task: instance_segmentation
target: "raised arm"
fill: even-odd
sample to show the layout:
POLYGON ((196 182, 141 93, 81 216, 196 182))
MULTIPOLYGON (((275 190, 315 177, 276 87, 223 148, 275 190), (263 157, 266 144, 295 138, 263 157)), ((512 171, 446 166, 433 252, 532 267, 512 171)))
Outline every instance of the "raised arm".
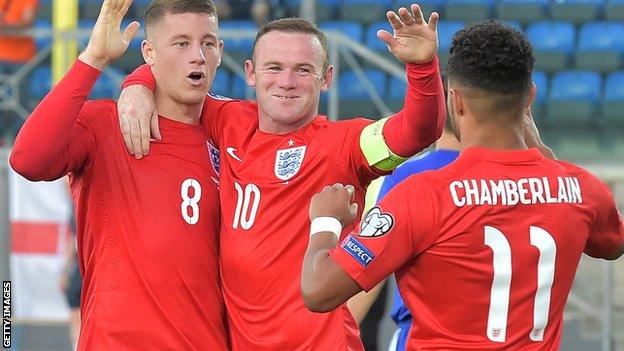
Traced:
POLYGON ((19 132, 10 157, 10 164, 18 173, 31 180, 50 180, 58 178, 69 172, 84 156, 70 153, 70 144, 77 141, 72 138, 72 130, 90 91, 103 68, 111 61, 124 53, 130 41, 137 31, 139 26, 138 22, 131 22, 122 35, 119 27, 122 19, 131 3, 131 0, 105 0, 88 45, 84 52, 80 54, 79 59, 61 81, 54 87, 33 112, 19 132))
POLYGON ((436 52, 438 47, 437 38, 437 26, 439 15, 434 12, 426 23, 418 5, 412 4, 410 12, 405 8, 400 8, 397 13, 389 10, 387 17, 393 29, 394 34, 381 30, 377 33, 379 38, 387 44, 390 51, 400 60, 406 64, 408 84, 403 109, 388 119, 379 121, 363 134, 362 145, 369 162, 382 170, 391 170, 406 158, 410 157, 430 145, 441 135, 446 115, 444 93, 436 52), (378 124, 383 124, 382 133, 385 144, 398 161, 386 161, 380 156, 376 159, 371 159, 366 149, 374 146, 367 146, 364 138, 369 137, 372 130, 380 130, 378 124))

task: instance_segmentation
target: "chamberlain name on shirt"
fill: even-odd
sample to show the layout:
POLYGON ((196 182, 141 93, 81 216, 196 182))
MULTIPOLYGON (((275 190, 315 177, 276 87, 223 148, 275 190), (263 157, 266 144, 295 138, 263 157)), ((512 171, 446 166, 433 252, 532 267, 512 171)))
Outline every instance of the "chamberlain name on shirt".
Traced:
POLYGON ((524 178, 517 180, 503 180, 481 179, 457 180, 450 183, 449 188, 454 204, 458 207, 477 205, 504 205, 511 206, 519 204, 529 205, 534 204, 575 203, 582 203, 582 196, 579 182, 576 177, 556 177, 556 185, 552 184, 546 176, 541 178, 524 178))

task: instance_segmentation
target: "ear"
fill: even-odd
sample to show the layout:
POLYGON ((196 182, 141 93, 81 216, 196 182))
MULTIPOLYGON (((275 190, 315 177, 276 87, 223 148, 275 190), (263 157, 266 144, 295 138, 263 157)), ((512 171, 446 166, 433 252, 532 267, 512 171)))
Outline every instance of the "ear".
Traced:
POLYGON ((219 56, 217 64, 217 66, 220 66, 222 58, 223 51, 224 47, 224 43, 223 40, 218 40, 219 52, 219 56))
POLYGON ((322 80, 321 91, 325 92, 326 91, 330 88, 333 82, 333 77, 334 67, 331 65, 329 65, 325 73, 322 78, 322 80))
POLYGON ((532 106, 535 100, 537 92, 537 88, 535 83, 533 82, 531 87, 529 96, 525 105, 525 108, 532 106))
POLYGON ((156 53, 155 52, 154 45, 148 41, 147 40, 143 40, 142 42, 141 49, 142 54, 145 62, 150 66, 154 66, 155 58, 156 53))
POLYGON ((450 96, 452 103, 453 114, 457 117, 463 117, 465 111, 464 110, 465 108, 461 94, 458 90, 454 89, 450 89, 449 88, 448 93, 450 96))
POLYGON ((256 83, 254 72, 254 66, 252 61, 250 60, 246 60, 245 63, 245 77, 247 84, 251 87, 255 87, 256 83))

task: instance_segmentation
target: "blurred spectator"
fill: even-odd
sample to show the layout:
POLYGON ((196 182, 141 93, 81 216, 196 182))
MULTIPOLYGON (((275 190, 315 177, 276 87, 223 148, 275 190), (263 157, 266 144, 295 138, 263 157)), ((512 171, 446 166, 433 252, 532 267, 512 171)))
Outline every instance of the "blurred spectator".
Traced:
MULTIPOLYGON (((1 73, 9 75, 13 73, 36 55, 36 48, 34 39, 30 36, 20 35, 20 33, 28 29, 33 23, 35 19, 38 7, 38 0, 0 0, 0 69, 1 73)), ((0 143, 3 138, 12 139, 22 122, 21 118, 10 110, 8 111, 0 111, 0 143)), ((22 79, 15 88, 20 90, 21 96, 25 95, 27 79, 22 79)))
POLYGON ((271 8, 269 0, 216 0, 214 1, 217 8, 218 16, 220 20, 248 20, 252 19, 259 26, 267 23, 270 17, 271 8))
POLYGON ((35 19, 38 6, 38 0, 0 0, 0 61, 14 63, 25 63, 34 57, 36 53, 35 41, 32 37, 19 35, 19 31, 27 29, 32 25, 35 19))

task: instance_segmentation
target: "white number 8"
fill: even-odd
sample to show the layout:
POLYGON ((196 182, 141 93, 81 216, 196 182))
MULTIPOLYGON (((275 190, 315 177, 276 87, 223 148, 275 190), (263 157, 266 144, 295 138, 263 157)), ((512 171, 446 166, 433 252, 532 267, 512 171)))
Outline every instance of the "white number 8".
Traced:
POLYGON ((183 200, 181 204, 181 210, 182 216, 187 223, 193 225, 197 223, 199 219, 199 208, 198 203, 201 197, 201 186, 199 182, 194 179, 188 178, 182 182, 181 189, 181 196, 183 200), (191 187, 193 190, 193 196, 189 198, 189 190, 191 187), (190 216, 189 213, 189 207, 190 209, 190 216))

